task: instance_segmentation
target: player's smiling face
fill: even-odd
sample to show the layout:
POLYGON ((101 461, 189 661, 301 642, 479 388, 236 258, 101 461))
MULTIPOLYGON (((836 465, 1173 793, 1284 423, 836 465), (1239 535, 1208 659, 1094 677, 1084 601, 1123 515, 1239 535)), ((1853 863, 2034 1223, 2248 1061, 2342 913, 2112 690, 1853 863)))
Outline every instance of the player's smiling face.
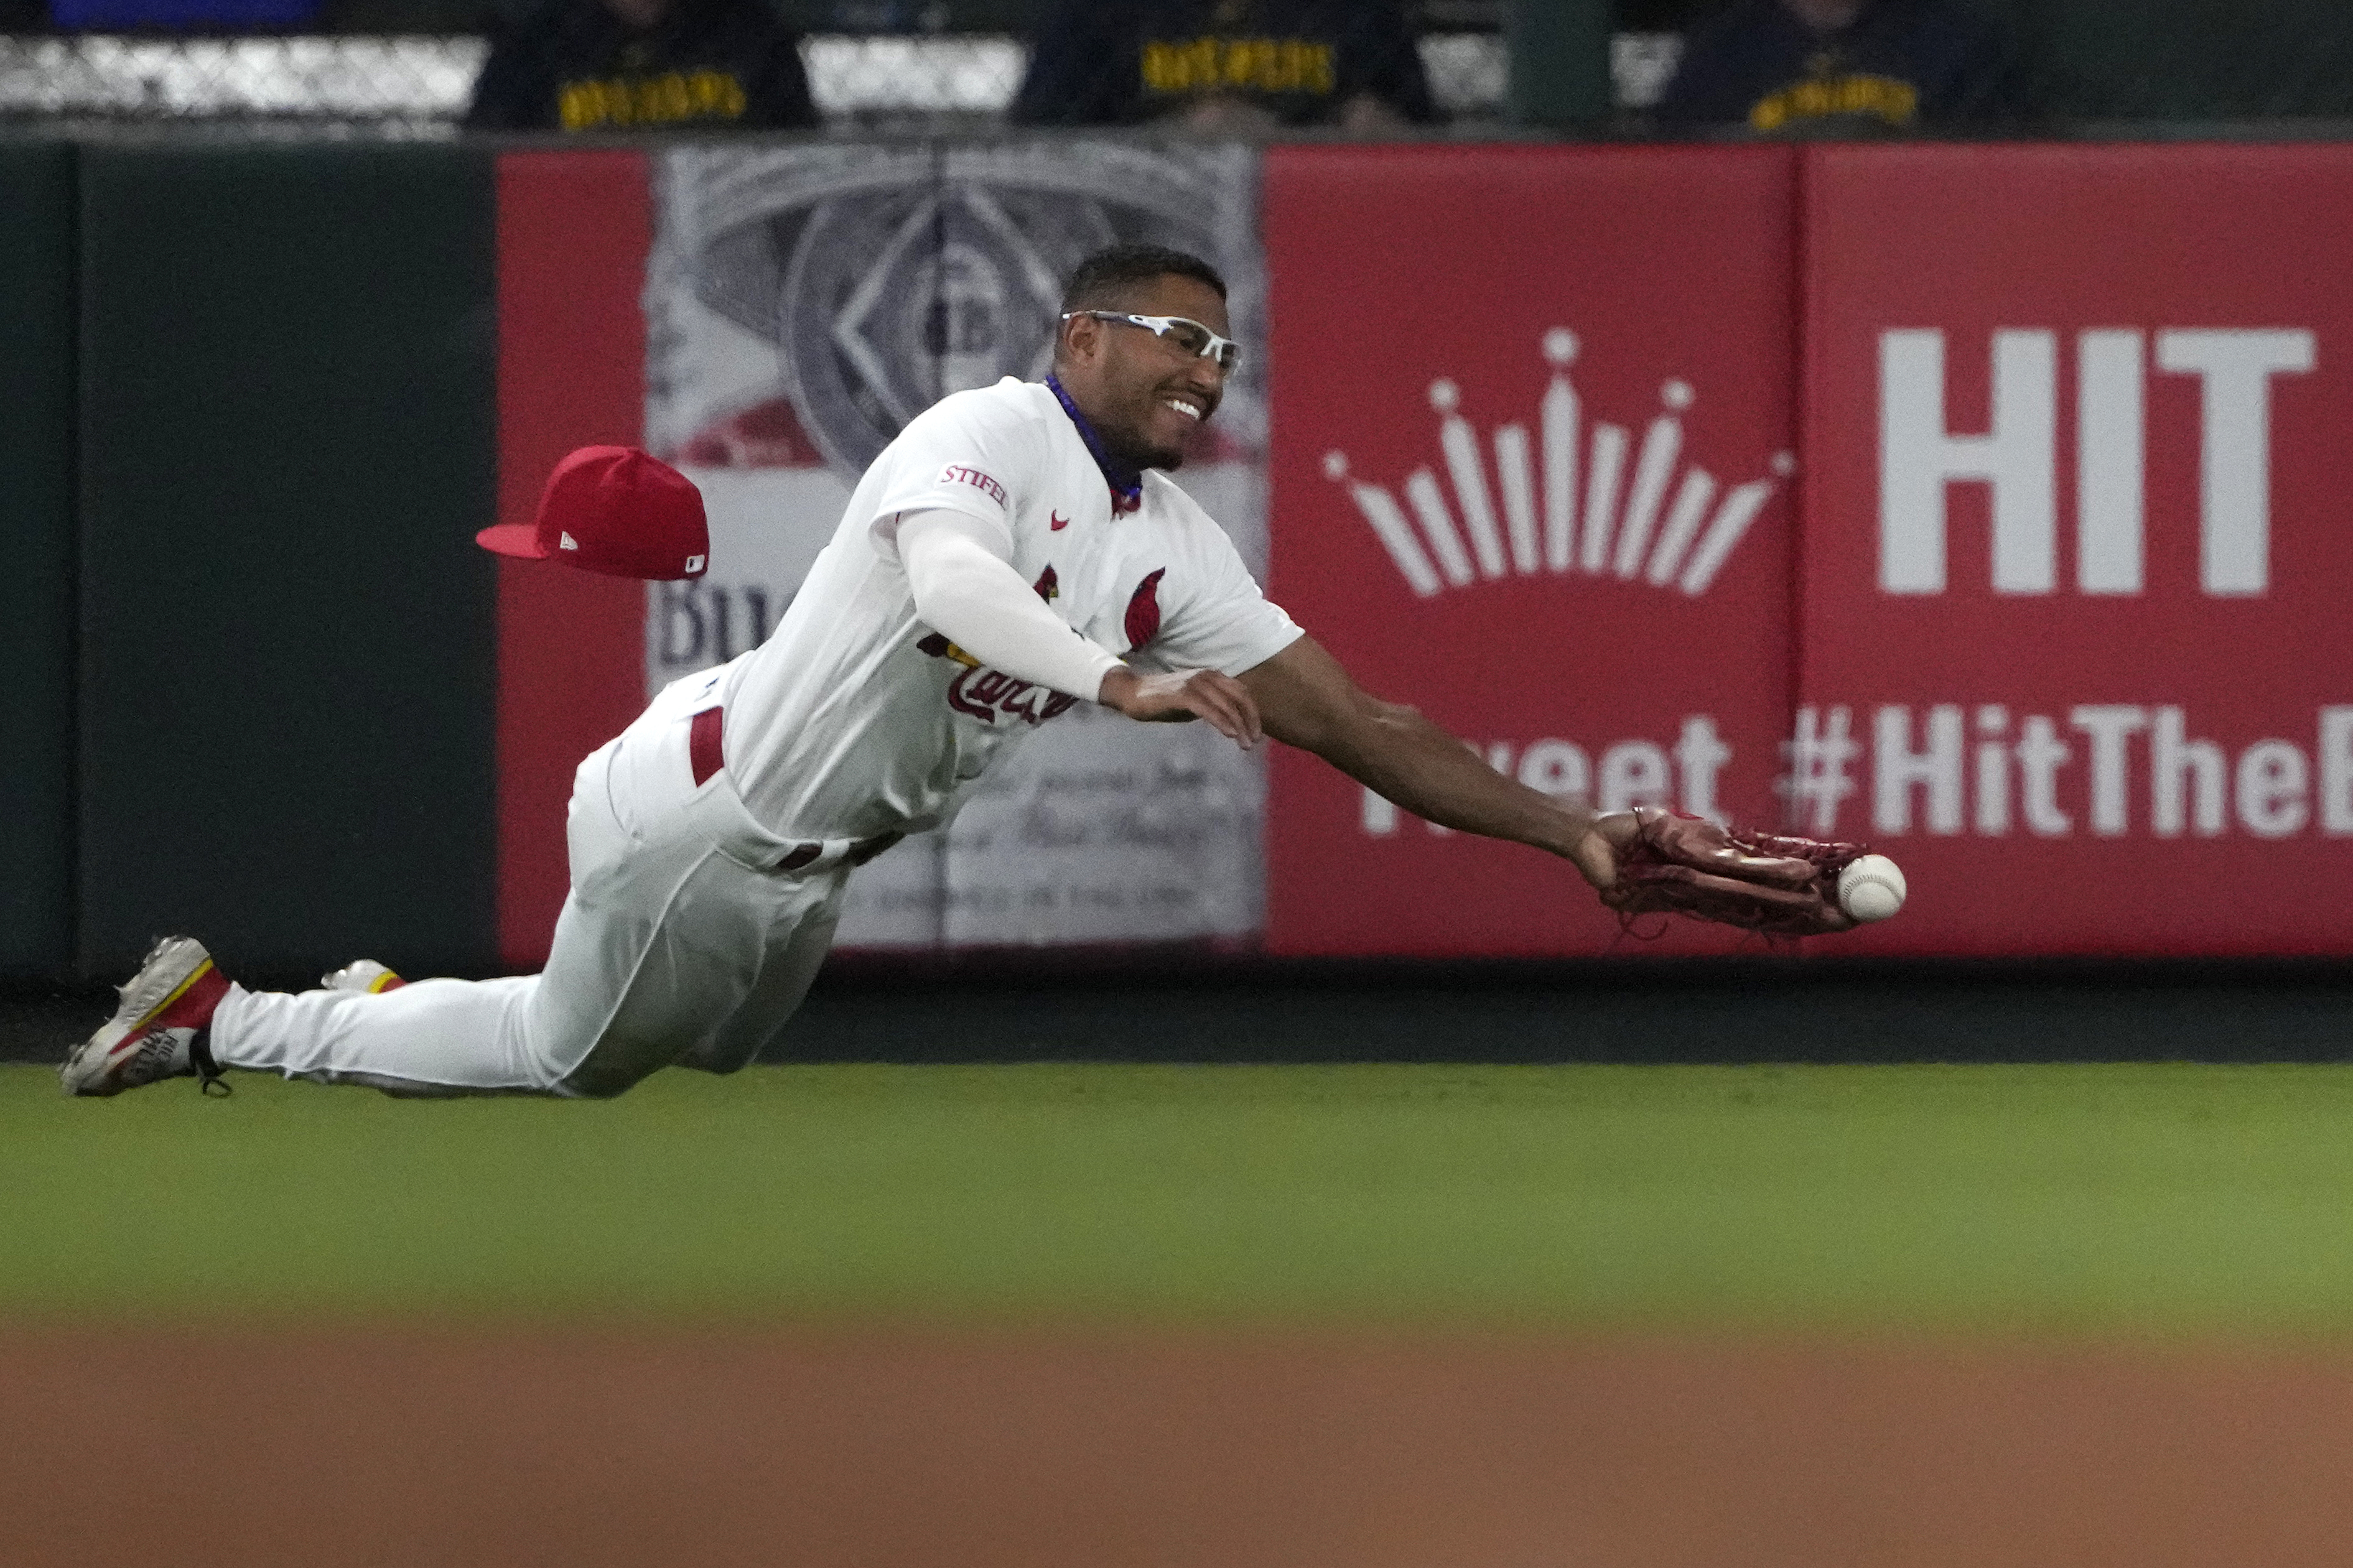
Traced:
MULTIPOLYGON (((1218 361, 1188 351, 1175 339, 1130 323, 1082 316, 1064 323, 1058 373, 1066 389, 1113 455, 1142 467, 1174 468, 1182 463, 1188 444, 1220 403, 1227 373, 1218 361)), ((1225 303, 1212 288, 1194 279, 1170 273, 1124 291, 1116 301, 1100 308, 1141 315, 1176 317, 1198 322, 1222 337, 1230 334, 1225 303)))

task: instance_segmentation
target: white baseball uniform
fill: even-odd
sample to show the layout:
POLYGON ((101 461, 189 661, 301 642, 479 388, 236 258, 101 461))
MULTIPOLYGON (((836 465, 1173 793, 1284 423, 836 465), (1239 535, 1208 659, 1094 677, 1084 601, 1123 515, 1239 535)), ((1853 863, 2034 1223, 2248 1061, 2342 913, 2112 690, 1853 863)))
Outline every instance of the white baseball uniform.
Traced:
POLYGON ((572 885, 542 974, 485 981, 425 980, 385 993, 254 993, 234 986, 213 1016, 211 1047, 220 1065, 421 1092, 614 1093, 666 1065, 729 1072, 754 1059, 797 1009, 828 949, 849 869, 898 836, 944 825, 987 766, 1078 700, 978 663, 922 621, 895 543, 898 519, 919 512, 957 512, 1072 629, 1141 668, 1248 670, 1302 635, 1252 580, 1222 531, 1164 474, 1145 472, 1135 509, 1121 510, 1102 466, 1050 386, 1008 380, 946 398, 912 422, 873 463, 779 626, 761 647, 720 668, 675 682, 578 769, 566 822, 572 885))

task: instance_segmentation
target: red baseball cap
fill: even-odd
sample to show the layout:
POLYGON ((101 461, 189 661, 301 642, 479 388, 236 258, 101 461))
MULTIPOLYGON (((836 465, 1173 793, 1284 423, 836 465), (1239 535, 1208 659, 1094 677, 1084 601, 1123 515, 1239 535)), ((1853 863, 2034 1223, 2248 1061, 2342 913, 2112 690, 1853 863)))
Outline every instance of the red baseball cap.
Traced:
POLYGON ((479 531, 477 541, 485 549, 513 557, 557 560, 593 573, 648 580, 678 580, 703 576, 709 559, 708 530, 702 500, 694 484, 675 469, 633 447, 594 446, 576 449, 556 464, 544 489, 533 524, 501 523, 479 531))

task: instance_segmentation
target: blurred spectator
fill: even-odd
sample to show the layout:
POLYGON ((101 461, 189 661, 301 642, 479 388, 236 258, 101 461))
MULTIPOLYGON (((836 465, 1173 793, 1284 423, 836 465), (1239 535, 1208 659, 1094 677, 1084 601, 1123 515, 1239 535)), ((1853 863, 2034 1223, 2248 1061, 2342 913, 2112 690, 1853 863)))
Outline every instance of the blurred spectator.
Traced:
POLYGON ((1678 125, 1743 124, 1760 133, 1786 135, 1873 134, 2013 117, 2019 111, 2009 42, 1995 25, 1952 0, 1737 0, 1729 10, 1693 31, 1655 113, 1662 122, 1678 125))
POLYGON ((495 38, 464 123, 479 129, 592 131, 672 127, 769 129, 805 127, 817 123, 795 35, 759 0, 557 0, 495 38))
POLYGON ((1290 126, 1330 126, 1363 132, 1430 122, 1437 118, 1412 33, 1398 0, 1064 0, 1049 12, 1011 117, 1018 122, 1051 125, 1129 124, 1165 120, 1206 132, 1246 132, 1290 126))

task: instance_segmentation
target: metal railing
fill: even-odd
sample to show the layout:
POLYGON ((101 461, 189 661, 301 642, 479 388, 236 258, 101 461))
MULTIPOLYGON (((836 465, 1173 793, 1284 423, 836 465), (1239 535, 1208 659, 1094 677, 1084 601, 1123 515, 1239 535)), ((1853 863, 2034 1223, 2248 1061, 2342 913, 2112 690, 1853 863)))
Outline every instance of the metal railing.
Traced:
POLYGON ((0 36, 0 115, 13 119, 96 118, 159 121, 290 118, 349 121, 434 122, 453 121, 464 112, 488 47, 482 38, 319 36, 178 38, 100 35, 0 36))
MULTIPOLYGON (((0 119, 216 122, 287 120, 427 130, 453 125, 462 116, 489 46, 480 37, 269 36, 208 37, 95 35, 0 35, 0 119)), ((829 122, 850 125, 876 119, 965 121, 1001 114, 1014 98, 1028 63, 1028 45, 1012 37, 815 34, 801 43, 813 100, 829 122)), ((1502 38, 1492 33, 1440 33, 1422 37, 1419 48, 1436 103, 1455 121, 1496 121, 1504 115, 1509 66, 1502 38)), ((1612 52, 1620 104, 1639 109, 1653 101, 1672 68, 1679 38, 1669 35, 1621 35, 1612 52)))

